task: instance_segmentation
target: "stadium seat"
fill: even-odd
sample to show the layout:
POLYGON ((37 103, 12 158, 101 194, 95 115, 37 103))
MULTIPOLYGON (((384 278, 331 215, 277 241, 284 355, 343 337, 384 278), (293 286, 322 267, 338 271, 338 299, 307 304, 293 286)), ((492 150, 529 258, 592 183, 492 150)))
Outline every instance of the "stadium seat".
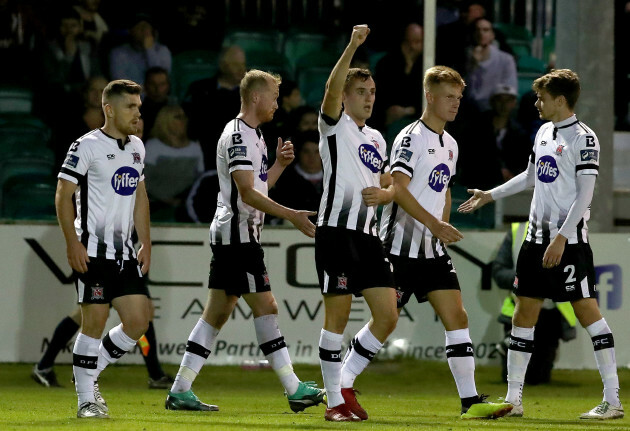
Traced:
POLYGON ((555 28, 552 28, 543 38, 543 58, 545 62, 550 62, 552 54, 555 53, 555 43, 556 39, 555 32, 555 28))
POLYGON ((527 42, 513 42, 509 44, 512 50, 516 56, 518 58, 531 56, 531 44, 527 42))
POLYGON ((28 114, 17 114, 13 113, 9 114, 0 115, 0 151, 4 157, 16 153, 22 153, 25 149, 40 148, 45 148, 50 139, 50 130, 41 120, 28 114))
POLYGON ((2 218, 38 220, 55 220, 55 203, 56 181, 54 177, 50 176, 32 176, 15 178, 8 182, 4 188, 4 196, 2 208, 2 218))
POLYGON ((174 57, 171 80, 173 87, 172 92, 179 100, 183 99, 190 84, 195 81, 214 76, 218 70, 218 53, 209 51, 195 50, 180 53, 174 57))
POLYGON ((245 51, 249 64, 249 56, 251 52, 258 51, 270 51, 281 52, 282 42, 282 33, 277 31, 261 32, 235 31, 225 36, 223 43, 223 47, 237 45, 245 51))
POLYGON ((275 51, 267 51, 263 50, 261 51, 252 51, 247 54, 247 65, 248 69, 257 69, 265 71, 277 73, 284 78, 293 78, 293 74, 286 57, 282 54, 275 51))
POLYGON ((541 60, 534 57, 528 56, 522 56, 518 58, 517 64, 517 68, 518 72, 527 72, 544 74, 546 70, 546 64, 541 60))
POLYGON ((26 88, 18 87, 4 86, 0 88, 0 113, 32 113, 33 95, 32 91, 26 88))
POLYGON ((464 202, 469 199, 471 195, 467 192, 467 188, 462 185, 455 184, 451 189, 451 204, 450 223, 459 229, 463 228, 476 229, 491 229, 495 227, 495 207, 494 203, 488 204, 473 213, 468 214, 464 214, 457 212, 458 207, 464 202))
POLYGON ((386 51, 378 51, 370 54, 369 57, 370 69, 372 73, 374 73, 376 69, 376 67, 378 63, 387 53, 386 51))
POLYGON ((306 104, 317 109, 319 108, 323 99, 325 89, 325 85, 331 72, 331 67, 312 67, 301 69, 298 74, 297 79, 301 94, 306 104))
POLYGON ((327 36, 323 34, 313 33, 296 33, 289 36, 285 41, 283 51, 291 66, 291 67, 295 72, 299 59, 307 55, 324 51, 328 40, 327 36))
POLYGON ((494 29, 500 31, 505 37, 507 43, 511 45, 512 41, 522 41, 530 43, 533 39, 532 33, 525 27, 507 23, 494 23, 494 29))
POLYGON ((542 75, 537 73, 528 73, 522 72, 524 73, 518 72, 518 92, 519 98, 523 96, 526 93, 533 89, 532 88, 533 81, 542 75))

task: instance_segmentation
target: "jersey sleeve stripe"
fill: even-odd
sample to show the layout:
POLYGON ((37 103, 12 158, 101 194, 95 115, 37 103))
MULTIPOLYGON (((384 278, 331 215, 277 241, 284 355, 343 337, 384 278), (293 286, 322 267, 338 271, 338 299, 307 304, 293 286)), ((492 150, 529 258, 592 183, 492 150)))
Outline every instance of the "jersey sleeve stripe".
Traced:
POLYGON ((327 115, 321 111, 321 115, 322 119, 326 122, 327 125, 331 126, 331 127, 336 125, 340 119, 336 120, 331 117, 327 115))
POLYGON ((229 163, 228 168, 231 168, 235 166, 242 165, 248 165, 253 166, 252 162, 248 160, 236 160, 229 163))
POLYGON ((81 181, 85 176, 78 173, 67 168, 63 167, 60 169, 60 173, 62 173, 70 176, 78 180, 79 181, 81 181))
POLYGON ((409 172, 410 176, 413 176, 413 172, 414 172, 413 168, 412 168, 400 161, 396 161, 392 166, 392 173, 397 168, 401 168, 409 172))
POLYGON ((577 165, 576 168, 576 172, 580 171, 581 170, 591 169, 599 171, 599 166, 596 164, 583 164, 581 165, 577 165))

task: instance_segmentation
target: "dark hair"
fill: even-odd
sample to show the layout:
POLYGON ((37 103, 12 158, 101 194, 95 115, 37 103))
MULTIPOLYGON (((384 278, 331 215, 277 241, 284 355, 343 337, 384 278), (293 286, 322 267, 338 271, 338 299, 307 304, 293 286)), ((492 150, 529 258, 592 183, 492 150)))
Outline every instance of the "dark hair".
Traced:
POLYGON ((550 94, 554 98, 561 96, 565 97, 569 109, 573 110, 578 100, 581 89, 578 75, 569 69, 556 69, 535 80, 531 88, 536 92, 543 90, 550 94))
POLYGON ((298 154, 302 149, 307 142, 313 142, 317 144, 319 143, 319 132, 312 130, 308 130, 303 132, 297 132, 291 139, 292 142, 295 148, 295 153, 298 154))
POLYGON ((153 66, 148 69, 145 73, 145 83, 149 78, 150 76, 159 74, 163 74, 167 76, 167 78, 169 78, 169 74, 167 70, 161 67, 157 66, 153 66))
POLYGON ((281 103, 284 97, 289 97, 294 90, 299 88, 296 82, 294 81, 288 80, 284 80, 286 81, 283 81, 279 88, 279 97, 280 103, 281 103))
POLYGON ((65 19, 73 19, 77 20, 81 22, 82 20, 81 15, 72 7, 63 7, 59 12, 57 16, 58 20, 58 24, 60 25, 62 20, 65 19))
POLYGON ((111 97, 120 96, 124 94, 139 95, 142 93, 142 87, 138 84, 133 81, 121 79, 122 80, 116 80, 109 82, 103 91, 103 100, 106 104, 111 97))
POLYGON ((350 68, 346 77, 344 85, 344 90, 345 92, 353 80, 358 79, 364 82, 371 78, 372 76, 371 72, 367 69, 355 68, 350 68))

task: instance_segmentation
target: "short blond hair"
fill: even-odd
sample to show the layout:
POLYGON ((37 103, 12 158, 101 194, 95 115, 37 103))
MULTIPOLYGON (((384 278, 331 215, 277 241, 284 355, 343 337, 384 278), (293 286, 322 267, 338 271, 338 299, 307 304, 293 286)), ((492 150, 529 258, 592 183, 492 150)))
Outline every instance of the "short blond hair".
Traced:
POLYGON ((447 66, 434 66, 426 70, 423 81, 423 85, 426 91, 431 91, 433 87, 442 83, 454 84, 459 86, 463 89, 466 85, 465 81, 457 71, 447 66))
POLYGON ((251 96, 254 91, 264 88, 269 84, 269 80, 273 80, 279 87, 283 79, 279 75, 271 72, 266 72, 256 69, 252 69, 246 73, 240 83, 240 93, 241 101, 247 103, 251 101, 251 96))
POLYGON ((532 89, 538 93, 543 90, 550 94, 554 99, 560 96, 564 96, 569 109, 573 110, 578 100, 580 94, 581 88, 578 75, 570 69, 556 69, 533 81, 532 89))
POLYGON ((347 91, 353 80, 358 79, 364 82, 371 78, 372 76, 371 72, 367 69, 361 68, 349 68, 345 81, 343 89, 344 92, 347 91))

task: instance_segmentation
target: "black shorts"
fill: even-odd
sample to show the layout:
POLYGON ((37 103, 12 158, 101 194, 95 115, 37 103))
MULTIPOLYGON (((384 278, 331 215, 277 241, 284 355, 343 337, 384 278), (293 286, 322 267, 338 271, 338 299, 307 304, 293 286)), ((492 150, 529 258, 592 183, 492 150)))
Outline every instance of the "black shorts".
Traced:
POLYGON ((544 244, 538 244, 525 241, 522 246, 518 256, 513 292, 518 296, 538 298, 549 298, 557 302, 575 301, 584 298, 596 298, 595 272, 592 252, 589 243, 570 244, 566 245, 559 265, 546 270, 542 265, 543 257, 548 245, 544 244))
POLYGON ((362 290, 375 287, 393 287, 393 277, 390 263, 387 258, 379 238, 362 232, 336 227, 318 227, 315 236, 315 257, 317 273, 322 294, 353 294, 360 297, 362 290))
POLYGON ((213 289, 224 290, 227 295, 241 296, 242 294, 267 292, 271 290, 269 278, 264 262, 264 251, 259 243, 252 243, 221 245, 211 245, 213 255, 210 263, 209 288, 213 289))
POLYGON ((116 260, 90 257, 90 262, 87 263, 88 270, 85 274, 74 271, 75 281, 75 285, 78 296, 78 303, 83 304, 110 304, 112 300, 118 297, 140 294, 149 297, 149 293, 145 282, 145 278, 142 273, 140 267, 136 259, 124 260, 116 260))
POLYGON ((434 258, 424 259, 401 257, 389 254, 389 258, 393 265, 394 269, 394 276, 396 285, 397 303, 397 307, 401 308, 408 303, 413 294, 419 303, 426 302, 428 299, 427 294, 432 291, 441 290, 461 290, 452 260, 448 254, 434 258))

